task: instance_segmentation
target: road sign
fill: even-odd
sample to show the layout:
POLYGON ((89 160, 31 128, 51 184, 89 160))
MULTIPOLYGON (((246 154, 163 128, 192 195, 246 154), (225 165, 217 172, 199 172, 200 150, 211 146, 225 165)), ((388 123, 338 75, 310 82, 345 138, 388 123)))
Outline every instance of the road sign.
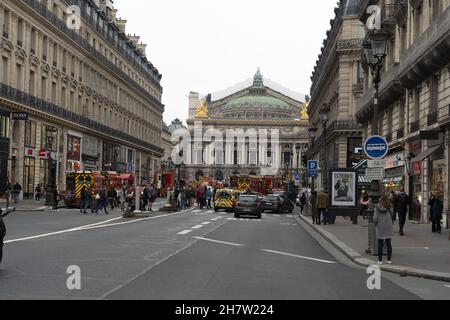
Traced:
POLYGON ((365 153, 370 159, 377 160, 383 159, 387 154, 389 150, 389 147, 387 142, 386 139, 380 136, 372 136, 367 139, 364 145, 364 151, 365 153))
POLYGON ((386 168, 387 162, 387 160, 368 160, 367 164, 368 168, 386 168))
POLYGON ((311 170, 307 172, 308 179, 309 178, 317 178, 318 176, 318 172, 317 170, 313 171, 311 170))
POLYGON ((134 173, 135 171, 135 165, 131 163, 129 164, 128 165, 128 172, 130 173, 134 173))
POLYGON ((307 162, 307 167, 308 171, 317 171, 319 168, 318 161, 316 160, 311 160, 307 162))
POLYGON ((384 179, 385 173, 385 169, 383 168, 369 168, 367 169, 366 170, 366 175, 365 173, 366 178, 370 181, 379 181, 384 179))

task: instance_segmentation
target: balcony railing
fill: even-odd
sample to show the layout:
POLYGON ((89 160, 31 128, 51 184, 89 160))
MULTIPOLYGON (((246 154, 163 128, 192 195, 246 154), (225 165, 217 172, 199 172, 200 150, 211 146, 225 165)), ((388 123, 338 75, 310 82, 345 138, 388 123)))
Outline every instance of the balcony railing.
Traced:
POLYGON ((381 15, 381 19, 383 27, 387 30, 391 31, 394 29, 397 22, 396 20, 395 13, 396 8, 395 4, 387 4, 382 8, 381 15))
MULTIPOLYGON (((22 0, 57 28, 100 61, 120 76, 120 78, 125 79, 131 86, 142 94, 156 106, 162 110, 163 110, 163 105, 153 96, 134 80, 98 51, 90 45, 88 41, 79 35, 76 31, 69 29, 65 23, 59 19, 59 17, 54 14, 43 4, 35 0, 22 0)), ((139 64, 135 60, 130 58, 131 63, 137 68, 139 69, 139 64)), ((153 78, 149 79, 159 87, 160 87, 159 81, 153 78)))
POLYGON ((430 126, 431 126, 437 123, 438 121, 438 113, 437 111, 432 113, 427 116, 427 125, 430 126))
MULTIPOLYGON (((349 121, 335 121, 328 126, 327 129, 327 137, 331 136, 334 132, 339 131, 362 131, 363 129, 363 125, 355 121, 347 120, 349 121)), ((313 144, 311 145, 311 149, 315 149, 316 147, 320 146, 324 143, 325 137, 323 133, 319 138, 315 139, 313 144)))
POLYGON ((413 122, 412 121, 410 128, 411 133, 415 133, 415 132, 419 131, 420 125, 420 120, 417 121, 413 122))
POLYGON ((402 27, 406 25, 407 20, 408 8, 408 0, 396 0, 395 3, 395 14, 396 20, 398 25, 402 27))
POLYGON ((22 104, 39 112, 46 113, 84 127, 89 128, 110 137, 114 137, 137 145, 149 150, 163 154, 164 150, 159 147, 123 132, 104 125, 56 105, 47 101, 43 100, 7 85, 0 83, 0 96, 6 99, 22 104))

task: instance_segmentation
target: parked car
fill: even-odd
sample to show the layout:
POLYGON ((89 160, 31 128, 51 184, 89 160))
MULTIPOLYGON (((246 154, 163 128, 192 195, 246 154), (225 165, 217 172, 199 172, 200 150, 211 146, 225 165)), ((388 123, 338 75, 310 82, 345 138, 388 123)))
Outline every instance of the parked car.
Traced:
POLYGON ((290 199, 284 194, 271 194, 267 196, 261 201, 261 208, 262 212, 268 211, 277 212, 275 213, 287 212, 292 213, 294 209, 294 205, 290 199))
POLYGON ((257 195, 241 195, 238 200, 237 200, 235 205, 234 212, 235 218, 239 218, 242 216, 254 216, 258 219, 261 219, 262 215, 261 208, 260 204, 261 200, 257 195))

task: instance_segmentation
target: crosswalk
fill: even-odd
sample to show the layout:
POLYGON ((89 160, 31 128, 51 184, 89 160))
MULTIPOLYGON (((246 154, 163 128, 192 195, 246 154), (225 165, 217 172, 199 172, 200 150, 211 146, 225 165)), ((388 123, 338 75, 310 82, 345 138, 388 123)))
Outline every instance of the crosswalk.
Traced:
POLYGON ((196 209, 191 212, 191 213, 195 215, 203 216, 207 216, 211 215, 224 218, 227 218, 230 221, 247 221, 260 222, 267 218, 271 217, 279 219, 287 218, 290 219, 294 219, 294 215, 290 214, 286 215, 266 213, 262 215, 262 219, 248 218, 243 217, 239 218, 234 218, 232 213, 221 211, 216 212, 213 210, 206 210, 196 209), (233 216, 228 218, 226 217, 231 215, 231 216, 233 216))

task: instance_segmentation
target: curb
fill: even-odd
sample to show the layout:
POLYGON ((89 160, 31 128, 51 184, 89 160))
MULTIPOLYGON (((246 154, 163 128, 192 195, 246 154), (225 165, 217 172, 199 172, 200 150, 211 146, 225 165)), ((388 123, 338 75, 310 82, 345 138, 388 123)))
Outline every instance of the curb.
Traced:
MULTIPOLYGON (((363 256, 341 241, 329 232, 320 227, 313 225, 311 221, 302 216, 295 215, 296 220, 300 223, 302 221, 307 224, 326 240, 356 264, 366 267, 377 265, 376 261, 371 260, 363 256)), ((380 270, 404 276, 411 276, 415 277, 448 282, 450 282, 450 273, 439 272, 435 271, 425 270, 402 266, 390 265, 380 265, 380 270)))

